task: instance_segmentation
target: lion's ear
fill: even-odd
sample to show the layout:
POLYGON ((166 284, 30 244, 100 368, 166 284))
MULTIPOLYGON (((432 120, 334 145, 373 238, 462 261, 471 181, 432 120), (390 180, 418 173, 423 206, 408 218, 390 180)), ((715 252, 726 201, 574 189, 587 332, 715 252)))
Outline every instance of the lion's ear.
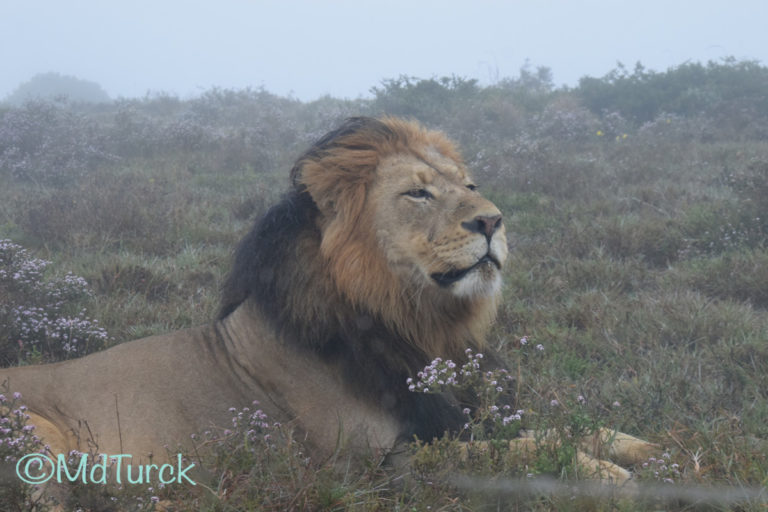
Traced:
POLYGON ((299 181, 306 189, 322 214, 329 219, 340 217, 350 221, 358 217, 363 208, 365 202, 368 182, 370 178, 367 174, 336 167, 327 168, 312 162, 302 166, 299 181))

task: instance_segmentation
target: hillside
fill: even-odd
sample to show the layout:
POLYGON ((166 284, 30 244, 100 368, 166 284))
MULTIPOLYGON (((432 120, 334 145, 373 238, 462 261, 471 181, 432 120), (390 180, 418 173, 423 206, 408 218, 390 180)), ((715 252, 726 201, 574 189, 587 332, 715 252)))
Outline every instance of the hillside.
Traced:
MULTIPOLYGON (((660 443, 671 455, 665 470, 637 468, 644 482, 679 486, 731 486, 748 490, 764 486, 768 475, 768 191, 768 68, 747 61, 687 65, 660 73, 620 68, 601 78, 585 78, 575 89, 554 89, 545 70, 527 71, 488 87, 457 77, 426 79, 402 77, 382 83, 371 100, 344 101, 328 97, 308 104, 257 90, 212 90, 190 101, 168 96, 94 104, 31 102, 18 107, 0 106, 0 241, 0 277, 0 355, 5 365, 36 363, 70 357, 143 336, 206 323, 215 315, 218 291, 237 240, 285 189, 291 163, 310 143, 348 116, 389 114, 413 117, 457 139, 482 191, 503 210, 512 248, 505 274, 504 302, 489 344, 501 350, 517 374, 518 408, 525 411, 523 427, 567 428, 606 425, 660 443), (18 261, 50 261, 25 276, 34 282, 52 282, 70 302, 56 309, 37 289, 15 281, 11 252, 18 261), (45 333, 41 315, 19 316, 32 308, 84 322, 65 347, 45 333)), ((182 509, 239 510, 254 506, 272 510, 333 508, 476 510, 497 499, 441 479, 441 452, 425 468, 421 487, 407 494, 377 486, 377 468, 360 478, 337 474, 330 466, 319 472, 303 463, 290 445, 277 455, 218 457, 210 484, 230 498, 164 491, 182 509)), ((633 504, 541 493, 500 499, 511 509, 564 510, 659 508, 659 503, 633 504)), ((718 509, 764 510, 765 498, 723 503, 710 496, 701 499, 718 509)), ((540 472, 575 482, 568 457, 540 472)), ((667 510, 686 510, 697 499, 676 497, 663 503, 667 510)))

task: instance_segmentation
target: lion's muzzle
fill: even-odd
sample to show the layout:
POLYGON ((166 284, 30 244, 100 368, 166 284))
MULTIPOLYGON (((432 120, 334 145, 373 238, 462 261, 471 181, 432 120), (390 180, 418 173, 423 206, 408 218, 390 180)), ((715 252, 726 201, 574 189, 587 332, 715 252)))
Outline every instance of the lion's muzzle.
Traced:
POLYGON ((478 216, 470 221, 461 222, 462 227, 473 233, 479 233, 484 235, 489 243, 493 235, 502 225, 502 214, 490 216, 478 216))
POLYGON ((455 270, 444 273, 435 273, 430 276, 436 283, 442 287, 447 287, 459 281, 469 274, 469 273, 478 268, 485 265, 493 266, 497 269, 501 269, 501 262, 489 252, 474 264, 467 268, 455 270))

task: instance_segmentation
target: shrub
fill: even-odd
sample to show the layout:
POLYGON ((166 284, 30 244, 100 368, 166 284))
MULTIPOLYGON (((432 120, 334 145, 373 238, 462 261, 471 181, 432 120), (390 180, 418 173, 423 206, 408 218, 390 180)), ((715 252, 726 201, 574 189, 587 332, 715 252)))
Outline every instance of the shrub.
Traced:
POLYGON ((2 468, 4 481, 0 487, 0 501, 3 505, 5 510, 22 510, 38 512, 49 509, 47 505, 51 503, 51 499, 34 492, 35 488, 15 478, 14 466, 25 456, 31 454, 50 454, 48 447, 34 434, 35 426, 27 423, 30 417, 27 413, 27 407, 21 403, 22 395, 16 391, 9 399, 7 389, 0 389, 5 393, 0 394, 0 468, 2 468), (10 478, 10 482, 4 480, 10 478))
MULTIPOLYGON (((587 400, 581 393, 571 399, 569 393, 554 388, 549 395, 536 393, 536 397, 521 396, 523 368, 545 364, 545 347, 541 344, 534 344, 525 336, 516 343, 517 378, 504 368, 490 370, 482 368, 483 354, 466 349, 467 361, 462 366, 450 360, 436 359, 406 383, 413 393, 438 393, 451 392, 459 396, 473 395, 473 407, 463 409, 468 420, 458 438, 469 443, 470 459, 474 447, 484 452, 486 444, 473 445, 473 441, 487 441, 499 453, 484 461, 492 467, 469 467, 464 469, 495 472, 503 468, 495 464, 503 463, 504 455, 510 448, 509 441, 518 437, 523 425, 542 434, 537 440, 538 447, 535 459, 528 467, 503 467, 504 471, 523 474, 530 471, 537 473, 556 473, 574 466, 578 443, 581 438, 594 432, 606 422, 587 408, 587 400), (519 403, 524 400, 532 403, 524 410, 519 403), (519 401, 514 408, 509 402, 513 397, 519 401)), ((429 455, 425 458, 433 464, 438 461, 445 444, 437 443, 432 446, 416 444, 416 449, 429 455)), ((423 453, 418 453, 416 465, 425 460, 423 453)), ((460 466, 461 460, 452 460, 454 467, 460 466)), ((416 471, 430 471, 423 466, 416 471)), ((451 455, 450 450, 442 455, 451 455)))
POLYGON ((17 109, 12 109, 0 114, 0 173, 21 181, 58 185, 75 180, 94 170, 98 165, 115 158, 103 150, 103 141, 96 123, 57 104, 40 101, 32 101, 17 109))
MULTIPOLYGON (((690 117, 695 117, 703 113, 727 122, 730 128, 738 128, 741 133, 750 125, 754 125, 747 131, 756 136, 764 130, 764 119, 768 111, 768 96, 764 93, 768 79, 768 69, 752 61, 738 61, 730 59, 722 63, 710 62, 705 65, 698 63, 686 63, 663 72, 648 71, 639 62, 631 72, 621 64, 603 78, 583 77, 575 92, 589 109, 598 114, 605 112, 617 112, 638 125, 652 120, 664 112, 690 117)), ((720 133, 727 134, 727 128, 720 133)))
POLYGON ((5 99, 10 104, 21 105, 27 101, 34 99, 54 99, 58 97, 65 97, 69 100, 75 102, 104 103, 111 101, 109 97, 99 84, 89 81, 53 72, 36 74, 29 80, 21 85, 5 99))
POLYGON ((414 117, 425 123, 434 125, 446 120, 444 115, 446 108, 452 110, 472 100, 478 93, 477 80, 469 80, 454 76, 435 79, 420 79, 413 77, 401 76, 396 79, 385 80, 380 87, 375 87, 371 90, 375 94, 374 108, 391 115, 410 117, 414 117))
POLYGON ((533 119, 537 138, 548 137, 561 142, 583 142, 593 137, 597 131, 602 126, 597 117, 579 103, 575 98, 568 96, 562 96, 549 102, 540 114, 533 119))
POLYGON ((77 308, 92 294, 85 280, 70 273, 60 276, 47 277, 45 272, 50 262, 33 257, 26 249, 8 240, 0 240, 0 358, 5 365, 40 359, 52 361, 78 356, 102 348, 108 339, 107 332, 98 325, 98 321, 87 317, 85 308, 77 308))
POLYGON ((504 369, 481 371, 482 353, 475 353, 470 349, 466 349, 467 362, 460 366, 452 361, 438 358, 418 373, 416 381, 410 377, 406 383, 412 392, 427 393, 442 393, 447 391, 468 392, 476 396, 478 402, 474 410, 467 408, 462 412, 468 417, 464 429, 471 439, 486 439, 486 430, 490 425, 493 438, 508 439, 516 437, 520 429, 523 411, 513 409, 511 404, 498 402, 504 399, 514 378, 504 369))

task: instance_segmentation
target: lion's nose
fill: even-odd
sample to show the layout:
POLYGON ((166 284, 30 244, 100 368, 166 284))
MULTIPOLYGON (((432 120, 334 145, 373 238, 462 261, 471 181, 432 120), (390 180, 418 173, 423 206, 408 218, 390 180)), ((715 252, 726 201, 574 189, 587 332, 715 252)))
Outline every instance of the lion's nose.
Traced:
POLYGON ((461 223, 463 227, 471 232, 484 234, 489 241, 493 235, 502 223, 502 218, 501 214, 491 216, 477 216, 472 220, 461 223))

